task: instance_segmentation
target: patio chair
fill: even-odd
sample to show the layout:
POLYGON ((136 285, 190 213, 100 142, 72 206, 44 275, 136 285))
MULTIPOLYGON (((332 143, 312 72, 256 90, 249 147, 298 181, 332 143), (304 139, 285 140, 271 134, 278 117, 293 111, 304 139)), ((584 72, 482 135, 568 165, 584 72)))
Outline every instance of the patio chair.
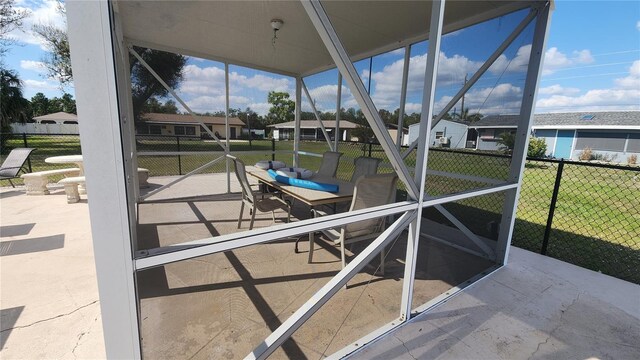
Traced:
POLYGON ((31 153, 37 149, 31 148, 16 148, 11 151, 0 167, 0 180, 8 180, 12 187, 16 188, 11 179, 18 178, 21 170, 25 173, 28 172, 24 170, 24 166, 28 159, 31 153))
POLYGON ((317 176, 335 178, 337 170, 339 164, 339 160, 343 153, 329 151, 324 153, 320 167, 316 174, 317 176))
POLYGON ((377 158, 367 157, 359 157, 354 160, 355 169, 352 175, 350 182, 355 183, 361 176, 366 175, 376 174, 377 172, 378 166, 382 159, 377 158))
POLYGON ((267 198, 257 198, 253 192, 247 178, 245 164, 240 160, 230 155, 227 155, 233 162, 236 175, 242 189, 242 200, 240 212, 238 220, 238 230, 241 226, 245 203, 249 208, 251 217, 249 230, 253 229, 256 211, 265 212, 271 212, 274 223, 275 223, 275 210, 282 209, 287 212, 287 222, 290 222, 291 206, 279 197, 271 196, 267 198))
MULTIPOLYGON (((361 176, 355 183, 354 194, 349 211, 353 211, 387 204, 392 202, 395 197, 396 189, 396 185, 398 178, 396 174, 393 173, 389 174, 374 174, 361 176)), ((342 268, 346 267, 345 245, 348 244, 373 239, 377 237, 384 231, 386 217, 370 219, 348 224, 338 229, 331 229, 323 230, 322 233, 335 245, 340 245, 342 268)), ((308 262, 312 264, 315 240, 315 232, 309 233, 309 255, 308 262)), ((315 217, 326 215, 326 213, 315 209, 311 211, 315 217)), ((384 249, 381 253, 381 271, 384 275, 384 249)))

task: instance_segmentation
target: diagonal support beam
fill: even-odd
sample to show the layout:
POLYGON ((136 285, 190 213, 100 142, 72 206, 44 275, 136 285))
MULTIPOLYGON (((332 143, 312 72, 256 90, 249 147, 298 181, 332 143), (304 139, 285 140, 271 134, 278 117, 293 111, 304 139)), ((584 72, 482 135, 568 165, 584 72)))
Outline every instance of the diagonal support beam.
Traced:
POLYGON ((225 159, 225 155, 223 155, 201 166, 182 176, 144 195, 140 197, 140 200, 143 200, 159 192, 176 184, 177 183, 182 181, 192 175, 198 173, 203 170, 214 165, 224 159, 225 159))
MULTIPOLYGON (((134 50, 133 45, 129 45, 129 52, 140 61, 140 62, 154 77, 187 111, 196 122, 200 124, 203 129, 223 148, 225 152, 228 152, 228 147, 223 144, 220 139, 216 136, 214 132, 208 128, 190 108, 177 94, 153 69, 145 60, 134 50)), ((228 137, 228 134, 225 135, 228 137)))
MULTIPOLYGON (((538 9, 532 9, 528 15, 524 18, 514 30, 492 54, 465 84, 453 97, 434 119, 431 126, 433 129, 444 116, 479 79, 495 62, 499 57, 513 42, 535 18, 538 13, 538 9)), ((416 139, 403 154, 402 157, 406 158, 411 151, 418 145, 418 139, 416 139)))
POLYGON ((392 224, 357 256, 354 260, 349 263, 335 276, 284 322, 268 337, 260 344, 244 359, 266 359, 299 328, 352 278, 360 272, 380 251, 401 234, 411 221, 415 220, 415 211, 404 213, 404 214, 392 224))
POLYGON ((528 14, 518 25, 514 30, 498 47, 483 64, 438 114, 432 123, 432 128, 436 126, 436 125, 444 116, 460 99, 480 78, 495 62, 513 42, 536 17, 539 11, 533 7, 528 14))
POLYGON ((443 207, 443 205, 435 205, 434 208, 436 209, 455 226, 472 242, 480 249, 491 259, 495 259, 495 252, 475 234, 467 227, 452 214, 443 207))
POLYGON ((330 151, 335 151, 335 150, 332 144, 329 136, 316 108, 315 104, 309 93, 309 92, 304 81, 304 79, 302 79, 301 84, 302 82, 302 87, 307 98, 310 103, 315 116, 318 122, 329 147, 330 151))
POLYGON ((366 90, 357 72, 319 0, 303 0, 301 2, 314 26, 340 72, 347 83, 353 95, 389 159, 400 180, 405 184, 409 196, 413 199, 418 199, 419 191, 397 148, 393 142, 372 100, 366 90))

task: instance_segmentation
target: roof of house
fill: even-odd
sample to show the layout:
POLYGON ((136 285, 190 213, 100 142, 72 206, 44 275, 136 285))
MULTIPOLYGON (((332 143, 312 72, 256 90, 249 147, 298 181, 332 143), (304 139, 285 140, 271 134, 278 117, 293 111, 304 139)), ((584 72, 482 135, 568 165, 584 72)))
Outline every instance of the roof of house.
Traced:
MULTIPOLYGON (((607 112, 584 112, 535 114, 533 128, 573 128, 577 129, 584 128, 640 128, 640 111, 611 111, 607 112)), ((468 126, 472 128, 487 128, 516 127, 519 119, 519 115, 489 115, 474 123, 468 126)))
MULTIPOLYGON (((317 120, 301 120, 300 124, 300 128, 305 129, 315 129, 320 128, 317 120)), ((277 129, 282 129, 295 128, 295 121, 288 122, 280 123, 277 124, 269 125, 269 127, 273 127, 277 129)), ((339 124, 341 129, 353 129, 357 128, 357 124, 346 120, 340 120, 339 124)), ((335 128, 335 120, 322 120, 324 126, 327 130, 335 128)))
POLYGON ((72 114, 64 112, 55 112, 57 113, 53 113, 39 116, 32 118, 40 121, 44 120, 63 121, 77 121, 78 119, 76 114, 72 114))
MULTIPOLYGON (((188 114, 175 114, 153 113, 147 113, 142 116, 142 118, 145 122, 152 123, 181 124, 198 124, 198 122, 194 120, 192 116, 188 114)), ((225 117, 207 116, 202 116, 200 114, 197 118, 206 124, 217 125, 225 125, 225 117)), ((244 126, 245 124, 243 121, 236 117, 229 117, 229 125, 238 126, 244 126)))

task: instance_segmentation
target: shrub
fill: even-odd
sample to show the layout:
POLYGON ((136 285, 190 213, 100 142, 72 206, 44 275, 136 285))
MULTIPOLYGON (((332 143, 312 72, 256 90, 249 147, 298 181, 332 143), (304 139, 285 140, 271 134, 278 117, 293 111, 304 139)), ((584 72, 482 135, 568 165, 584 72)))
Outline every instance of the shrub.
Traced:
POLYGON ((498 135, 497 143, 502 146, 500 146, 500 149, 506 153, 509 154, 511 153, 514 147, 515 143, 515 133, 509 132, 504 132, 498 135))
POLYGON ((627 163, 631 165, 635 165, 637 162, 637 155, 633 154, 634 155, 630 155, 627 159, 627 163))
POLYGON ((591 148, 587 147, 580 152, 579 156, 579 160, 586 161, 591 160, 593 157, 593 153, 591 148))
POLYGON ((527 154, 528 157, 537 158, 542 158, 545 156, 547 149, 547 145, 545 139, 540 138, 531 137, 529 143, 527 154))

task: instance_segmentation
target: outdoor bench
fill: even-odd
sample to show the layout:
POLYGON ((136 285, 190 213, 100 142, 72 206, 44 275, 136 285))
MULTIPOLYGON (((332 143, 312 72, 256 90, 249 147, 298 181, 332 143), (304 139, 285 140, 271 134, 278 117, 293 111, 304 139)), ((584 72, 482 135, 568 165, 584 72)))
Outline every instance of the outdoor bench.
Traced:
POLYGON ((75 177, 68 177, 63 179, 58 182, 58 184, 64 185, 65 193, 67 197, 67 203, 71 204, 76 203, 80 200, 80 194, 79 196, 78 186, 85 183, 85 176, 77 176, 75 177))
POLYGON ((47 186, 50 177, 58 175, 64 175, 65 177, 72 176, 76 176, 80 173, 80 168, 68 168, 64 169, 58 169, 35 172, 24 174, 20 176, 24 181, 27 195, 48 195, 49 193, 47 186))

